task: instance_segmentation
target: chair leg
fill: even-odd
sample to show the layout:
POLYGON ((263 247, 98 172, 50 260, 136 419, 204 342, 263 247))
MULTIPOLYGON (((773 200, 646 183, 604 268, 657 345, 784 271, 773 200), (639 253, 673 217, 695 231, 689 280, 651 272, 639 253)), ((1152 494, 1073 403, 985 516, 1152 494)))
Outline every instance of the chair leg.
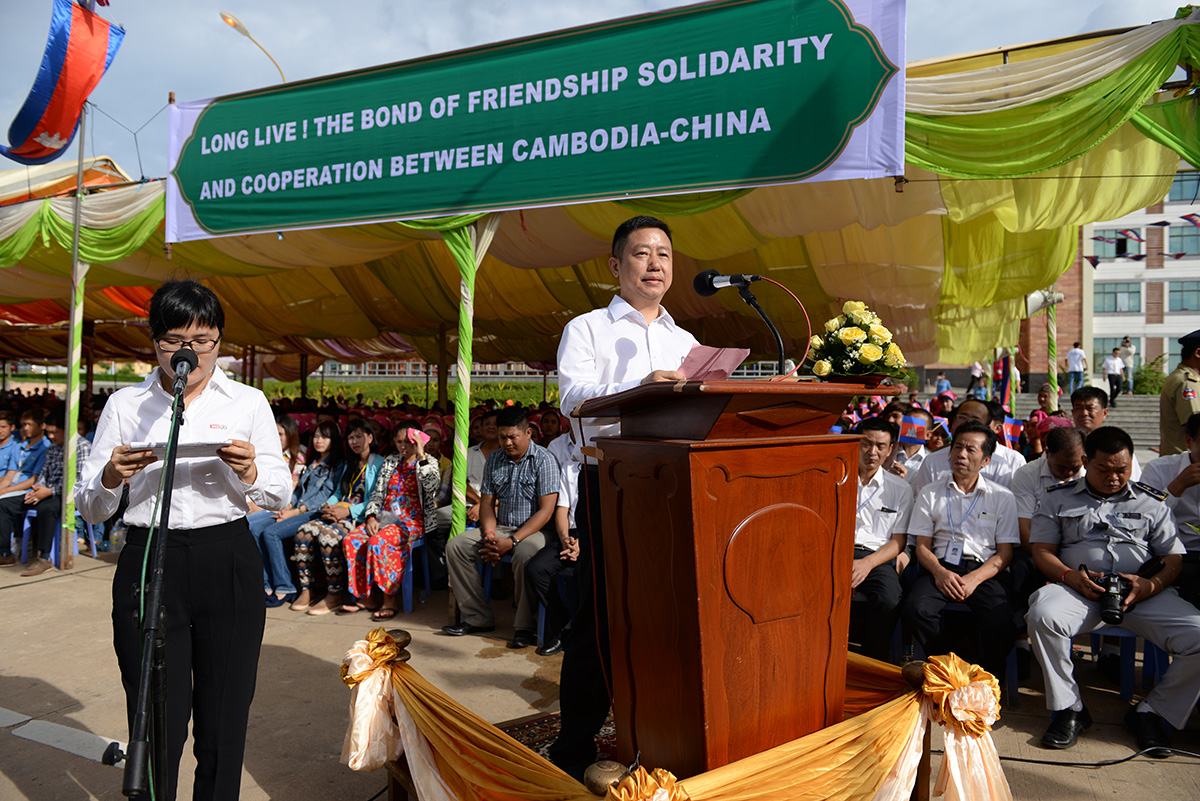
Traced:
POLYGON ((410 548, 403 575, 401 587, 404 614, 411 614, 413 609, 413 578, 414 574, 413 565, 413 549, 410 548))
POLYGON ((543 645, 545 637, 546 615, 546 608, 544 604, 539 603, 537 619, 537 631, 536 636, 537 646, 540 647, 543 645))
POLYGON ((420 597, 421 604, 427 602, 430 597, 432 592, 429 561, 429 551, 427 546, 423 544, 421 550, 422 563, 423 567, 424 585, 422 594, 420 597))

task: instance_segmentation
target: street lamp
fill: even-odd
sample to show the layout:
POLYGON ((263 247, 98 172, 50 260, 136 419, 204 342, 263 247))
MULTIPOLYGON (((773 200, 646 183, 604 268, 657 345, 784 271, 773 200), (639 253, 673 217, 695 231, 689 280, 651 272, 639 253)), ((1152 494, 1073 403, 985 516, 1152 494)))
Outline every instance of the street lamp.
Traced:
POLYGON ((282 81, 286 83, 287 81, 281 68, 278 63, 270 53, 252 36, 244 25, 233 15, 223 11, 219 12, 221 20, 237 32, 246 37, 262 50, 276 67, 280 74, 282 81))

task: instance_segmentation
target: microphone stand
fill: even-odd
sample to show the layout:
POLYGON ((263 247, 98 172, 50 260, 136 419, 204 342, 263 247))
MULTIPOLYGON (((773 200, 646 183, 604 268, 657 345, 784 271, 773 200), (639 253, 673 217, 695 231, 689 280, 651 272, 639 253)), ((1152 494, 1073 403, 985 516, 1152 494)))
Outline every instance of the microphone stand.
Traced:
POLYGON ((126 759, 122 792, 126 797, 141 798, 149 790, 147 766, 152 740, 153 754, 149 764, 153 766, 155 785, 154 798, 167 798, 166 672, 165 668, 166 626, 163 592, 166 543, 180 427, 183 423, 183 393, 187 383, 177 381, 172 406, 173 422, 165 454, 160 520, 153 543, 152 561, 143 621, 143 646, 138 688, 138 699, 126 759), (152 724, 150 720, 151 704, 153 717, 152 724))
POLYGON ((755 310, 765 322, 773 335, 777 346, 778 354, 778 375, 785 375, 784 363, 785 361, 783 341, 775 325, 758 303, 756 298, 749 288, 748 284, 738 284, 739 294, 745 303, 755 310))

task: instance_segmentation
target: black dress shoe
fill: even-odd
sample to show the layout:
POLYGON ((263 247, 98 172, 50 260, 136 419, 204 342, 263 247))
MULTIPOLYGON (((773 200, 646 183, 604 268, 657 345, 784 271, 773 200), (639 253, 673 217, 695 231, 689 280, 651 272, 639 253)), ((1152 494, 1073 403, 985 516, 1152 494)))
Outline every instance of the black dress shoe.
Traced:
POLYGON ((1080 733, 1092 725, 1092 719, 1086 708, 1079 712, 1074 711, 1069 708, 1053 713, 1051 722, 1043 736, 1041 742, 1044 747, 1056 749, 1067 749, 1074 746, 1080 733))
POLYGON ((1153 712, 1136 712, 1136 706, 1130 706, 1125 715, 1125 722, 1135 737, 1139 751, 1147 751, 1146 755, 1152 758, 1163 759, 1171 756, 1171 743, 1168 726, 1162 718, 1153 712))
POLYGON ((514 638, 509 642, 508 647, 514 649, 520 649, 527 648, 536 644, 536 633, 525 630, 518 630, 514 632, 514 638))
POLYGON ((561 638, 557 636, 545 641, 543 645, 537 648, 536 654, 540 656, 552 656, 563 651, 563 644, 561 638))
POLYGON ((469 634, 486 633, 494 631, 494 626, 474 626, 465 621, 457 625, 453 626, 446 626, 442 627, 442 631, 451 636, 463 636, 469 634))

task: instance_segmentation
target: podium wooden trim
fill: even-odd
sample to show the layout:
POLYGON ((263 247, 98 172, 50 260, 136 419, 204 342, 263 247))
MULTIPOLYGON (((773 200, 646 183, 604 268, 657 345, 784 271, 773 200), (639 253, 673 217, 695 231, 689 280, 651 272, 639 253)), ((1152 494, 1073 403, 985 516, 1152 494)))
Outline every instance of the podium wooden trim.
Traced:
MULTIPOLYGON (((618 759, 630 764, 640 752, 643 765, 666 768, 685 778, 782 744, 842 720, 843 713, 857 478, 858 436, 828 433, 850 398, 865 393, 861 385, 724 381, 648 384, 579 405, 576 416, 620 418, 621 436, 599 438, 602 517, 618 759)), ((896 389, 874 389, 871 394, 897 395, 896 389)))

